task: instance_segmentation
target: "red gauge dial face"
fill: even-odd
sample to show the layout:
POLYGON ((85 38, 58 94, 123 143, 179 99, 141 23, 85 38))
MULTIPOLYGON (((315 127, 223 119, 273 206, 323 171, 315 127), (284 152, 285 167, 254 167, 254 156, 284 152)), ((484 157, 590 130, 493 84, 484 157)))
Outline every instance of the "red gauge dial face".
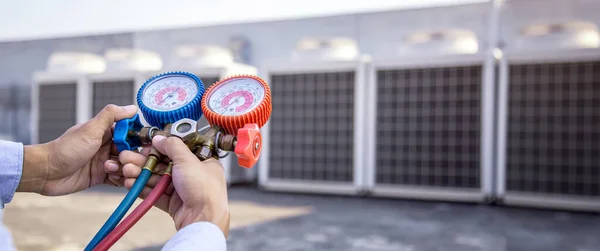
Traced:
POLYGON ((241 78, 237 79, 232 79, 226 82, 224 82, 216 89, 209 94, 208 101, 209 107, 215 112, 221 115, 230 116, 234 116, 244 114, 251 111, 257 107, 265 97, 265 90, 261 83, 254 79, 250 78, 241 78))

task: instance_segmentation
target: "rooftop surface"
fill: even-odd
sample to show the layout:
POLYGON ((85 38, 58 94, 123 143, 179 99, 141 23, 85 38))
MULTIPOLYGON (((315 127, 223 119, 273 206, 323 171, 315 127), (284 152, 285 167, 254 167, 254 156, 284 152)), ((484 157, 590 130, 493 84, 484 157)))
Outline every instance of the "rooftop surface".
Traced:
MULTIPOLYGON (((290 251, 295 250, 368 251, 434 251, 438 250, 469 251, 593 251, 600 250, 600 216, 593 214, 467 204, 313 195, 264 192, 252 187, 233 187, 229 189, 232 215, 232 229, 228 242, 228 251, 290 251)), ((101 225, 124 195, 121 189, 95 189, 91 191, 62 197, 45 197, 29 194, 17 194, 5 210, 4 221, 12 232, 20 251, 37 250, 81 250, 101 225)), ((168 215, 153 208, 112 250, 133 250, 144 251, 159 250, 167 239, 176 232, 168 215)))

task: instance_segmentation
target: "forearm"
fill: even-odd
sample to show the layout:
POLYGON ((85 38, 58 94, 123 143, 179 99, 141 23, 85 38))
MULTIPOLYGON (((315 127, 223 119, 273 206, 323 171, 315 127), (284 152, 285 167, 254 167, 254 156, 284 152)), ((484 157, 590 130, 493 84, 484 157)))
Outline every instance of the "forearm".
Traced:
POLYGON ((47 175, 48 155, 49 144, 41 144, 39 145, 34 145, 24 146, 23 151, 23 161, 22 176, 17 191, 20 192, 32 192, 39 193, 42 191, 45 184, 47 175))

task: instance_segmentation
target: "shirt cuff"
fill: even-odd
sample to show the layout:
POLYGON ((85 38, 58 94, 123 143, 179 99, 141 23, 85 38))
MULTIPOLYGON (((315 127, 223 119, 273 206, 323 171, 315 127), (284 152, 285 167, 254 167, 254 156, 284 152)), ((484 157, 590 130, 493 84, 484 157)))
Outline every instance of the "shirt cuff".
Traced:
POLYGON ((0 208, 4 208, 4 204, 8 203, 12 200, 13 196, 16 191, 21 179, 23 162, 23 143, 18 143, 6 141, 0 141, 0 208))
POLYGON ((227 249, 225 236, 219 227, 212 223, 206 222, 195 222, 179 230, 165 245, 162 249, 162 251, 180 250, 201 250, 222 251, 226 251, 227 249))

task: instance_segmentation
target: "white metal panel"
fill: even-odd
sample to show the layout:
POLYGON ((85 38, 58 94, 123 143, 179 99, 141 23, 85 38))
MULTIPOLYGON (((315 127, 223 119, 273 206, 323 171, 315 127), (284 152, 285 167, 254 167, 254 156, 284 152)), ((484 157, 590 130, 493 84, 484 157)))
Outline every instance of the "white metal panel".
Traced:
MULTIPOLYGON (((487 38, 490 5, 488 1, 480 1, 479 3, 463 4, 452 6, 442 6, 430 8, 419 8, 360 14, 357 26, 359 33, 358 40, 362 52, 367 53, 378 59, 385 58, 393 59, 399 56, 398 52, 402 53, 401 56, 406 56, 405 52, 412 54, 413 51, 398 51, 398 47, 407 37, 416 32, 437 30, 458 29, 462 29, 471 31, 475 33, 481 49, 491 43, 487 38)), ((422 53, 428 53, 426 50, 422 53)))
POLYGON ((599 137, 600 115, 597 108, 600 103, 600 90, 597 86, 600 77, 597 72, 600 68, 600 50, 584 49, 548 52, 517 51, 507 54, 500 63, 500 71, 498 127, 497 156, 496 160, 498 181, 497 186, 498 195, 505 204, 534 206, 577 210, 600 211, 600 167, 597 160, 597 152, 600 148, 594 141, 599 137), (530 130, 532 126, 536 127, 535 131, 530 130))
POLYGON ((505 204, 509 205, 520 206, 546 208, 559 209, 563 209, 588 212, 590 211, 595 212, 600 212, 600 203, 597 197, 591 196, 565 196, 547 195, 541 196, 538 194, 512 192, 503 197, 501 201, 505 204))
MULTIPOLYGON (((595 0, 528 0, 524 1, 518 0, 504 0, 502 4, 500 16, 501 31, 501 37, 505 45, 504 49, 508 51, 515 51, 525 49, 547 51, 553 46, 558 46, 559 39, 548 36, 541 43, 522 42, 533 39, 530 37, 526 37, 520 34, 524 27, 534 24, 547 24, 577 21, 591 22, 596 24, 600 24, 600 18, 597 14, 600 9, 600 2, 595 0)), ((548 53, 550 57, 552 53, 548 53)))
POLYGON ((377 196, 469 201, 481 201, 492 195, 493 135, 493 98, 483 98, 493 96, 493 76, 485 73, 486 67, 494 67, 487 64, 483 53, 474 55, 464 55, 374 60, 369 72, 370 85, 368 91, 367 144, 367 161, 366 186, 377 196), (378 164, 378 156, 384 156, 387 151, 392 159, 387 168, 395 169, 399 167, 404 170, 400 180, 396 180, 383 174, 386 165, 378 164), (428 118, 419 118, 426 111, 417 108, 434 104, 450 98, 455 104, 436 108, 429 112, 428 118), (400 141, 381 135, 394 128, 404 128, 412 133, 402 136, 400 141), (395 90, 407 77, 410 82, 419 81, 418 76, 423 77, 421 84, 429 89, 411 85, 396 91, 404 98, 394 96, 395 90), (431 123, 447 115, 439 117, 444 110, 457 116, 465 116, 458 121, 450 120, 446 123, 431 123), (442 156, 447 150, 440 152, 448 144, 455 145, 455 149, 462 149, 454 155, 442 156), (398 116, 408 120, 385 125, 378 123, 380 119, 392 119, 398 116), (442 168, 433 168, 430 173, 421 173, 432 161, 438 164, 450 165, 442 168), (401 164, 396 162, 403 151, 393 149, 401 145, 411 153, 405 156, 401 164), (398 77, 393 74, 401 74, 404 79, 379 79, 378 73, 398 77), (397 103, 392 110, 377 107, 384 101, 397 103), (473 161, 477 162, 475 174, 463 168, 473 161), (478 157, 474 159, 472 154, 464 155, 472 149, 471 143, 478 145, 474 151, 478 157), (409 130, 414 121, 428 122, 409 130), (414 109, 410 107, 414 98, 417 103, 423 102, 414 109), (455 134, 456 140, 442 136, 448 133, 455 134), (419 95, 404 92, 414 87, 419 95), (388 145, 384 147, 378 138, 385 139, 388 145), (384 92, 382 84, 392 88, 384 92), (420 163, 421 168, 415 169, 414 162, 420 163), (381 94, 389 96, 386 100, 381 100, 381 94), (470 107, 470 102, 476 102, 475 107, 470 107), (477 117, 476 121, 471 121, 473 114, 477 117), (460 162, 460 167, 454 164, 450 162, 460 162), (407 111, 397 109, 406 106, 407 111), (471 74, 479 78, 471 79, 471 74), (414 149, 422 149, 415 153, 414 149), (436 156, 422 156, 432 154, 436 156))
POLYGON ((300 192, 317 193, 337 194, 342 195, 355 195, 357 192, 357 188, 349 185, 345 182, 320 182, 307 180, 303 181, 299 181, 286 179, 268 179, 268 182, 264 183, 260 183, 260 187, 263 189, 274 191, 300 192))

